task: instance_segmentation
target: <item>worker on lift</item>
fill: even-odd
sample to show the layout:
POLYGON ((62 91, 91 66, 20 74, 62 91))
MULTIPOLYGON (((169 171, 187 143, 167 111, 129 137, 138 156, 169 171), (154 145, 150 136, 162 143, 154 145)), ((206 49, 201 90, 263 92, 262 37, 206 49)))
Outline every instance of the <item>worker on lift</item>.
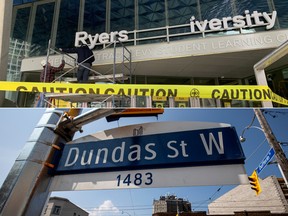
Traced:
MULTIPOLYGON (((50 83, 54 81, 55 81, 55 74, 63 69, 65 65, 65 63, 64 59, 62 59, 62 63, 57 67, 53 67, 47 60, 42 60, 41 63, 43 69, 40 76, 40 80, 41 82, 50 83)), ((36 95, 36 99, 35 106, 38 107, 44 107, 45 105, 45 97, 44 93, 39 93, 41 94, 36 95)))
POLYGON ((93 53, 87 45, 88 44, 81 43, 81 45, 80 47, 70 48, 61 48, 58 50, 68 53, 77 53, 77 61, 78 65, 77 78, 78 83, 87 83, 89 78, 89 75, 92 64, 95 60, 94 54, 93 53))
POLYGON ((41 64, 43 68, 43 69, 40 76, 40 81, 43 82, 53 82, 55 79, 55 73, 59 72, 64 69, 65 63, 64 59, 62 59, 62 63, 57 67, 53 67, 47 60, 43 60, 42 59, 41 64))

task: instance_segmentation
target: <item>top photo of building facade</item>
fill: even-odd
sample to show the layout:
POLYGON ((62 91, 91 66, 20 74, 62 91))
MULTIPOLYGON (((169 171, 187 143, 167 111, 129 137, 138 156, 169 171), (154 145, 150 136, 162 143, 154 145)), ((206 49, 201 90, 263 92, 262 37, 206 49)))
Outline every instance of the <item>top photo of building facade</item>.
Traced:
MULTIPOLYGON (((56 75, 56 82, 75 82, 77 69, 75 60, 78 55, 62 52, 86 42, 94 54, 95 59, 90 74, 89 83, 104 83, 190 85, 203 85, 207 86, 220 85, 258 85, 253 66, 288 40, 288 7, 287 0, 240 0, 86 0, 14 0, 11 27, 10 46, 7 76, 7 81, 40 82, 40 74, 43 68, 40 62, 48 58, 52 66, 59 66, 63 58, 66 63, 64 69, 56 75)), ((165 107, 169 108, 184 107, 257 107, 262 105, 260 101, 225 100, 213 99, 139 96, 135 97, 117 97, 93 95, 61 95, 53 96, 45 95, 49 99, 57 99, 61 106, 79 106, 80 102, 92 107, 165 107)), ((288 55, 286 55, 265 69, 265 80, 272 91, 284 98, 288 98, 288 55)), ((12 102, 16 107, 35 107, 35 93, 6 92, 6 98, 12 102)))

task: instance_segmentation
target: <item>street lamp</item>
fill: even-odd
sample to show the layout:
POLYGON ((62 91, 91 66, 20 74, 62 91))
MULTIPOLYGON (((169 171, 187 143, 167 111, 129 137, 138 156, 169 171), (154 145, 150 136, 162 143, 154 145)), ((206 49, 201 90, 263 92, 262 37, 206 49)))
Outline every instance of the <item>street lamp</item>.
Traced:
POLYGON ((248 126, 246 127, 245 127, 241 134, 239 138, 240 140, 240 142, 245 142, 246 140, 246 138, 244 136, 245 131, 249 129, 250 128, 254 128, 262 131, 263 132, 264 132, 263 129, 259 128, 261 127, 253 126, 248 126))

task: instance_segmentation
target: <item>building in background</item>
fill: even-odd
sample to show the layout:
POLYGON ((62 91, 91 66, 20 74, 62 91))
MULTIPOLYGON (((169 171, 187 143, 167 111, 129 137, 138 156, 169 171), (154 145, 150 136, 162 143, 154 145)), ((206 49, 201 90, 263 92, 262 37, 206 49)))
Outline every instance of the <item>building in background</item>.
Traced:
POLYGON ((222 215, 233 214, 236 212, 242 212, 246 211, 250 212, 255 211, 267 211, 273 213, 284 213, 288 214, 288 190, 285 184, 283 179, 278 179, 274 176, 269 176, 262 180, 260 178, 260 183, 262 191, 257 197, 255 191, 251 190, 251 185, 240 185, 231 190, 220 197, 208 205, 208 214, 215 215, 222 215))
POLYGON ((55 215, 62 216, 87 216, 90 214, 84 210, 68 200, 69 199, 58 197, 51 197, 48 202, 46 209, 45 208, 43 216, 57 216, 55 215))
POLYGON ((249 215, 254 216, 258 215, 265 216, 276 215, 278 216, 283 215, 288 215, 288 189, 283 179, 273 176, 269 176, 264 179, 259 179, 262 191, 257 197, 256 192, 251 189, 251 185, 239 185, 212 202, 208 206, 208 212, 191 211, 191 203, 182 199, 179 199, 175 196, 161 196, 159 200, 154 200, 153 203, 154 208, 153 212, 153 216, 175 216, 178 212, 178 216, 204 216, 208 215, 212 216, 217 215, 245 216, 249 215), (179 211, 176 210, 179 206, 179 211))
MULTIPOLYGON (((257 85, 253 68, 254 64, 288 40, 288 7, 287 0, 273 0, 261 1, 245 0, 241 1, 225 0, 135 0, 128 1, 116 0, 42 0, 26 1, 14 0, 13 14, 8 72, 7 79, 11 81, 39 81, 41 68, 40 61, 46 58, 48 50, 52 65, 59 65, 63 56, 56 51, 60 48, 71 48, 80 41, 85 39, 93 50, 96 59, 93 64, 92 69, 105 76, 117 74, 120 78, 115 80, 124 83, 146 84, 203 85, 257 85), (123 61, 124 52, 121 44, 131 52, 131 56, 129 64, 123 61), (117 49, 114 54, 113 42, 116 38, 120 42, 116 44, 117 49), (116 55, 116 67, 112 66, 116 55), (128 70, 124 70, 125 66, 131 66, 128 70), (52 43, 48 47, 49 39, 52 43)), ((247 102, 235 100, 203 99, 196 98, 148 97, 124 98, 114 100, 117 106, 158 107, 217 107, 230 106, 234 107, 261 106, 259 102, 247 102)), ((275 93, 287 98, 288 94, 288 57, 286 56, 265 70, 267 77, 265 81, 275 93)), ((5 95, 16 102, 17 106, 24 107, 32 106, 36 95, 32 93, 21 93, 9 92, 5 95)), ((103 107, 111 107, 111 101, 103 98, 85 98, 103 107)), ((64 73, 74 67, 75 63, 73 58, 65 55, 67 66, 64 73)), ((71 70, 61 80, 73 78, 75 70, 71 70)), ((106 79, 99 82, 112 82, 106 79)))
POLYGON ((153 203, 153 213, 184 213, 191 212, 191 204, 189 201, 182 199, 184 198, 179 198, 174 195, 169 195, 165 196, 161 196, 159 200, 154 200, 153 203))

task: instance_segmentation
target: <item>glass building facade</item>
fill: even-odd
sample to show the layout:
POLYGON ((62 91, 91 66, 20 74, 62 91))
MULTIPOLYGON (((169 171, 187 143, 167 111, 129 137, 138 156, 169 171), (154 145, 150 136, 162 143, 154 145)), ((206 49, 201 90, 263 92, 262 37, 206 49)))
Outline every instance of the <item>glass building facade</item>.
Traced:
MULTIPOLYGON (((22 58, 43 56, 47 55, 47 51, 48 42, 51 38, 52 47, 65 48, 74 47, 75 35, 76 32, 83 31, 93 34, 106 32, 108 33, 116 31, 127 30, 129 39, 123 43, 127 46, 135 46, 149 44, 169 43, 175 41, 188 40, 233 35, 242 35, 265 31, 265 26, 259 26, 255 25, 248 28, 236 29, 231 23, 228 23, 228 30, 220 31, 191 32, 191 16, 193 15, 195 21, 211 20, 215 18, 232 17, 243 14, 245 10, 254 11, 263 11, 270 13, 277 10, 277 20, 272 30, 288 29, 288 7, 287 0, 265 0, 261 1, 245 0, 240 1, 230 0, 105 0, 40 0, 36 1, 30 0, 14 0, 13 16, 11 38, 11 58, 9 64, 8 80, 20 80, 20 67, 22 58)), ((210 84, 217 84, 218 81, 214 79, 193 77, 193 84, 209 83, 210 84)), ((138 76, 137 83, 150 83, 149 80, 165 79, 158 75, 145 77, 138 76)), ((191 84, 191 77, 178 77, 173 84, 191 84)), ((93 50, 101 50, 105 45, 97 43, 93 50)), ((168 107, 169 103, 167 100, 165 103, 168 107)), ((213 102, 211 106, 217 106, 213 102)), ((227 80, 225 82, 231 82, 227 80)))
POLYGON ((178 40, 194 37, 202 37, 223 34, 242 34, 260 31, 264 31, 264 27, 251 28, 245 31, 234 30, 217 33, 213 32, 206 35, 190 34, 190 24, 191 13, 195 18, 195 20, 210 20, 214 18, 232 17, 241 14, 249 7, 249 11, 260 11, 271 12, 277 9, 277 22, 273 29, 281 29, 288 28, 288 21, 287 17, 288 3, 284 0, 277 0, 257 1, 245 0, 241 1, 227 0, 136 0, 132 1, 124 0, 109 0, 105 1, 97 0, 64 0, 20 1, 14 0, 14 15, 15 19, 13 24, 12 39, 25 40, 31 45, 28 55, 32 56, 44 54, 48 44, 48 40, 52 37, 52 43, 59 47, 70 47, 74 46, 74 36, 77 31, 85 31, 93 34, 104 32, 120 31, 124 29, 129 32, 129 41, 133 41, 134 45, 145 43, 151 43, 178 40))

